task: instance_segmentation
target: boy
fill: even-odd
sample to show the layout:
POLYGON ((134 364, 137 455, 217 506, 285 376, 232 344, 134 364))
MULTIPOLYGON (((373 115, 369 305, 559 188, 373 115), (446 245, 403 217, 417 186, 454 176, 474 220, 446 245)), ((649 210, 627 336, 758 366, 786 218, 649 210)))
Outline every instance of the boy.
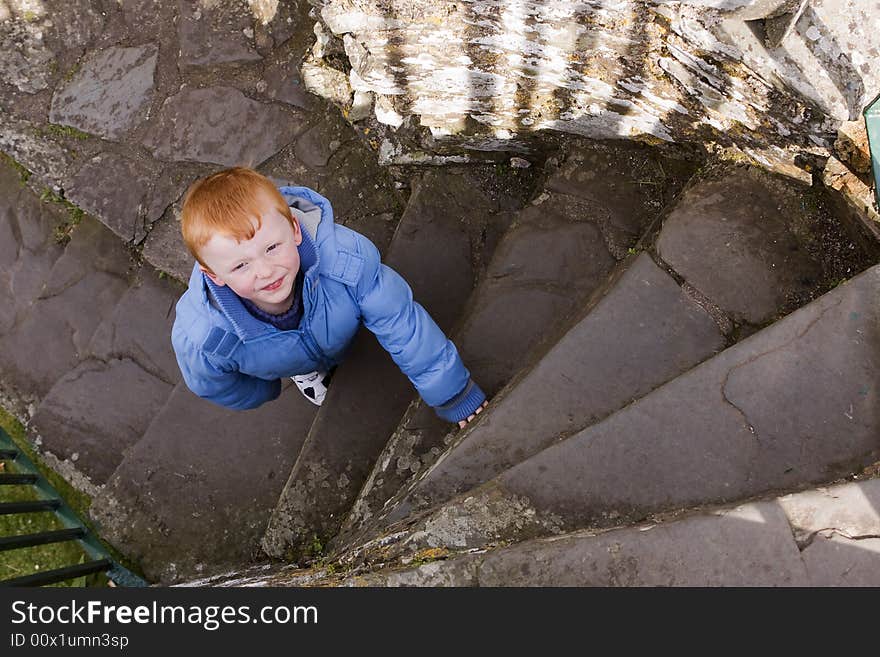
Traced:
POLYGON ((183 239, 196 261, 187 290, 179 301, 171 339, 184 380, 195 394, 232 409, 251 409, 280 396, 282 377, 292 377, 306 398, 320 406, 329 376, 362 323, 371 330, 425 400, 442 418, 463 427, 487 405, 485 395, 471 379, 455 347, 420 305, 413 301, 410 288, 396 272, 381 263, 377 248, 365 237, 335 223, 328 200, 305 187, 280 187, 252 169, 236 166, 195 182, 185 196, 181 219, 183 239))

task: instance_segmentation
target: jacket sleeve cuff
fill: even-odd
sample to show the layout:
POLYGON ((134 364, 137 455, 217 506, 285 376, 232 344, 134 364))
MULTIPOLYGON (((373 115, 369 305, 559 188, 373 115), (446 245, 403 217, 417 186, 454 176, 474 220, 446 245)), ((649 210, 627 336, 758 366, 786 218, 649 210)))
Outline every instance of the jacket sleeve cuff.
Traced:
POLYGON ((457 423, 468 418, 471 415, 486 401, 486 397, 484 393, 474 381, 470 379, 464 389, 448 401, 440 406, 435 407, 436 414, 442 418, 450 422, 457 423))

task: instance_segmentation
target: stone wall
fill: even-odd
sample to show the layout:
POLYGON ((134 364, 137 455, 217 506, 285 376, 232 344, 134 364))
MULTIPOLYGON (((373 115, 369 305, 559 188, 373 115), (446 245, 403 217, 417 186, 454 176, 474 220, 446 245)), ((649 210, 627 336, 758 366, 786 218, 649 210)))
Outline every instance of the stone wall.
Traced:
MULTIPOLYGON (((598 138, 625 138, 653 142, 735 143, 758 160, 796 162, 797 153, 827 154, 841 122, 858 118, 865 104, 880 91, 880 68, 869 65, 880 45, 880 3, 872 0, 328 0, 313 0, 318 42, 302 71, 312 71, 312 90, 334 98, 357 117, 371 114, 379 123, 399 128, 410 115, 431 132, 421 145, 438 152, 445 143, 465 143, 470 149, 521 149, 522 138, 546 129, 598 138)), ((392 137, 379 151, 386 162, 401 158, 401 148, 392 137)))

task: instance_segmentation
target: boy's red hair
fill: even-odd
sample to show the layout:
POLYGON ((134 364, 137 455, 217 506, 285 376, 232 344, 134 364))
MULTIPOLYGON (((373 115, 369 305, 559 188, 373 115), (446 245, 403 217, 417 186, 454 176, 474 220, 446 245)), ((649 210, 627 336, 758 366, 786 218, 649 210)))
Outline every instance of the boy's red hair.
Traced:
POLYGON ((234 167, 213 174, 192 184, 185 195, 181 215, 181 230, 184 241, 190 252, 203 268, 209 269, 199 256, 199 251, 214 235, 219 234, 241 241, 250 240, 261 226, 260 214, 265 211, 267 202, 289 220, 293 227, 295 221, 287 204, 278 189, 269 179, 252 169, 245 167, 234 167))

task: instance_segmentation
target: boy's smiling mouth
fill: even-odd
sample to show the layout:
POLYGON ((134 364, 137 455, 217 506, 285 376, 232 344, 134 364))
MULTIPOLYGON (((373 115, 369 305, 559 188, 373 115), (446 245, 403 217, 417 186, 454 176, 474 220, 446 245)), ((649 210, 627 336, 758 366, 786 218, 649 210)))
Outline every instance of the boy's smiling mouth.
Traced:
POLYGON ((283 282, 285 277, 283 276, 272 283, 262 288, 262 291, 273 291, 279 288, 283 282))

